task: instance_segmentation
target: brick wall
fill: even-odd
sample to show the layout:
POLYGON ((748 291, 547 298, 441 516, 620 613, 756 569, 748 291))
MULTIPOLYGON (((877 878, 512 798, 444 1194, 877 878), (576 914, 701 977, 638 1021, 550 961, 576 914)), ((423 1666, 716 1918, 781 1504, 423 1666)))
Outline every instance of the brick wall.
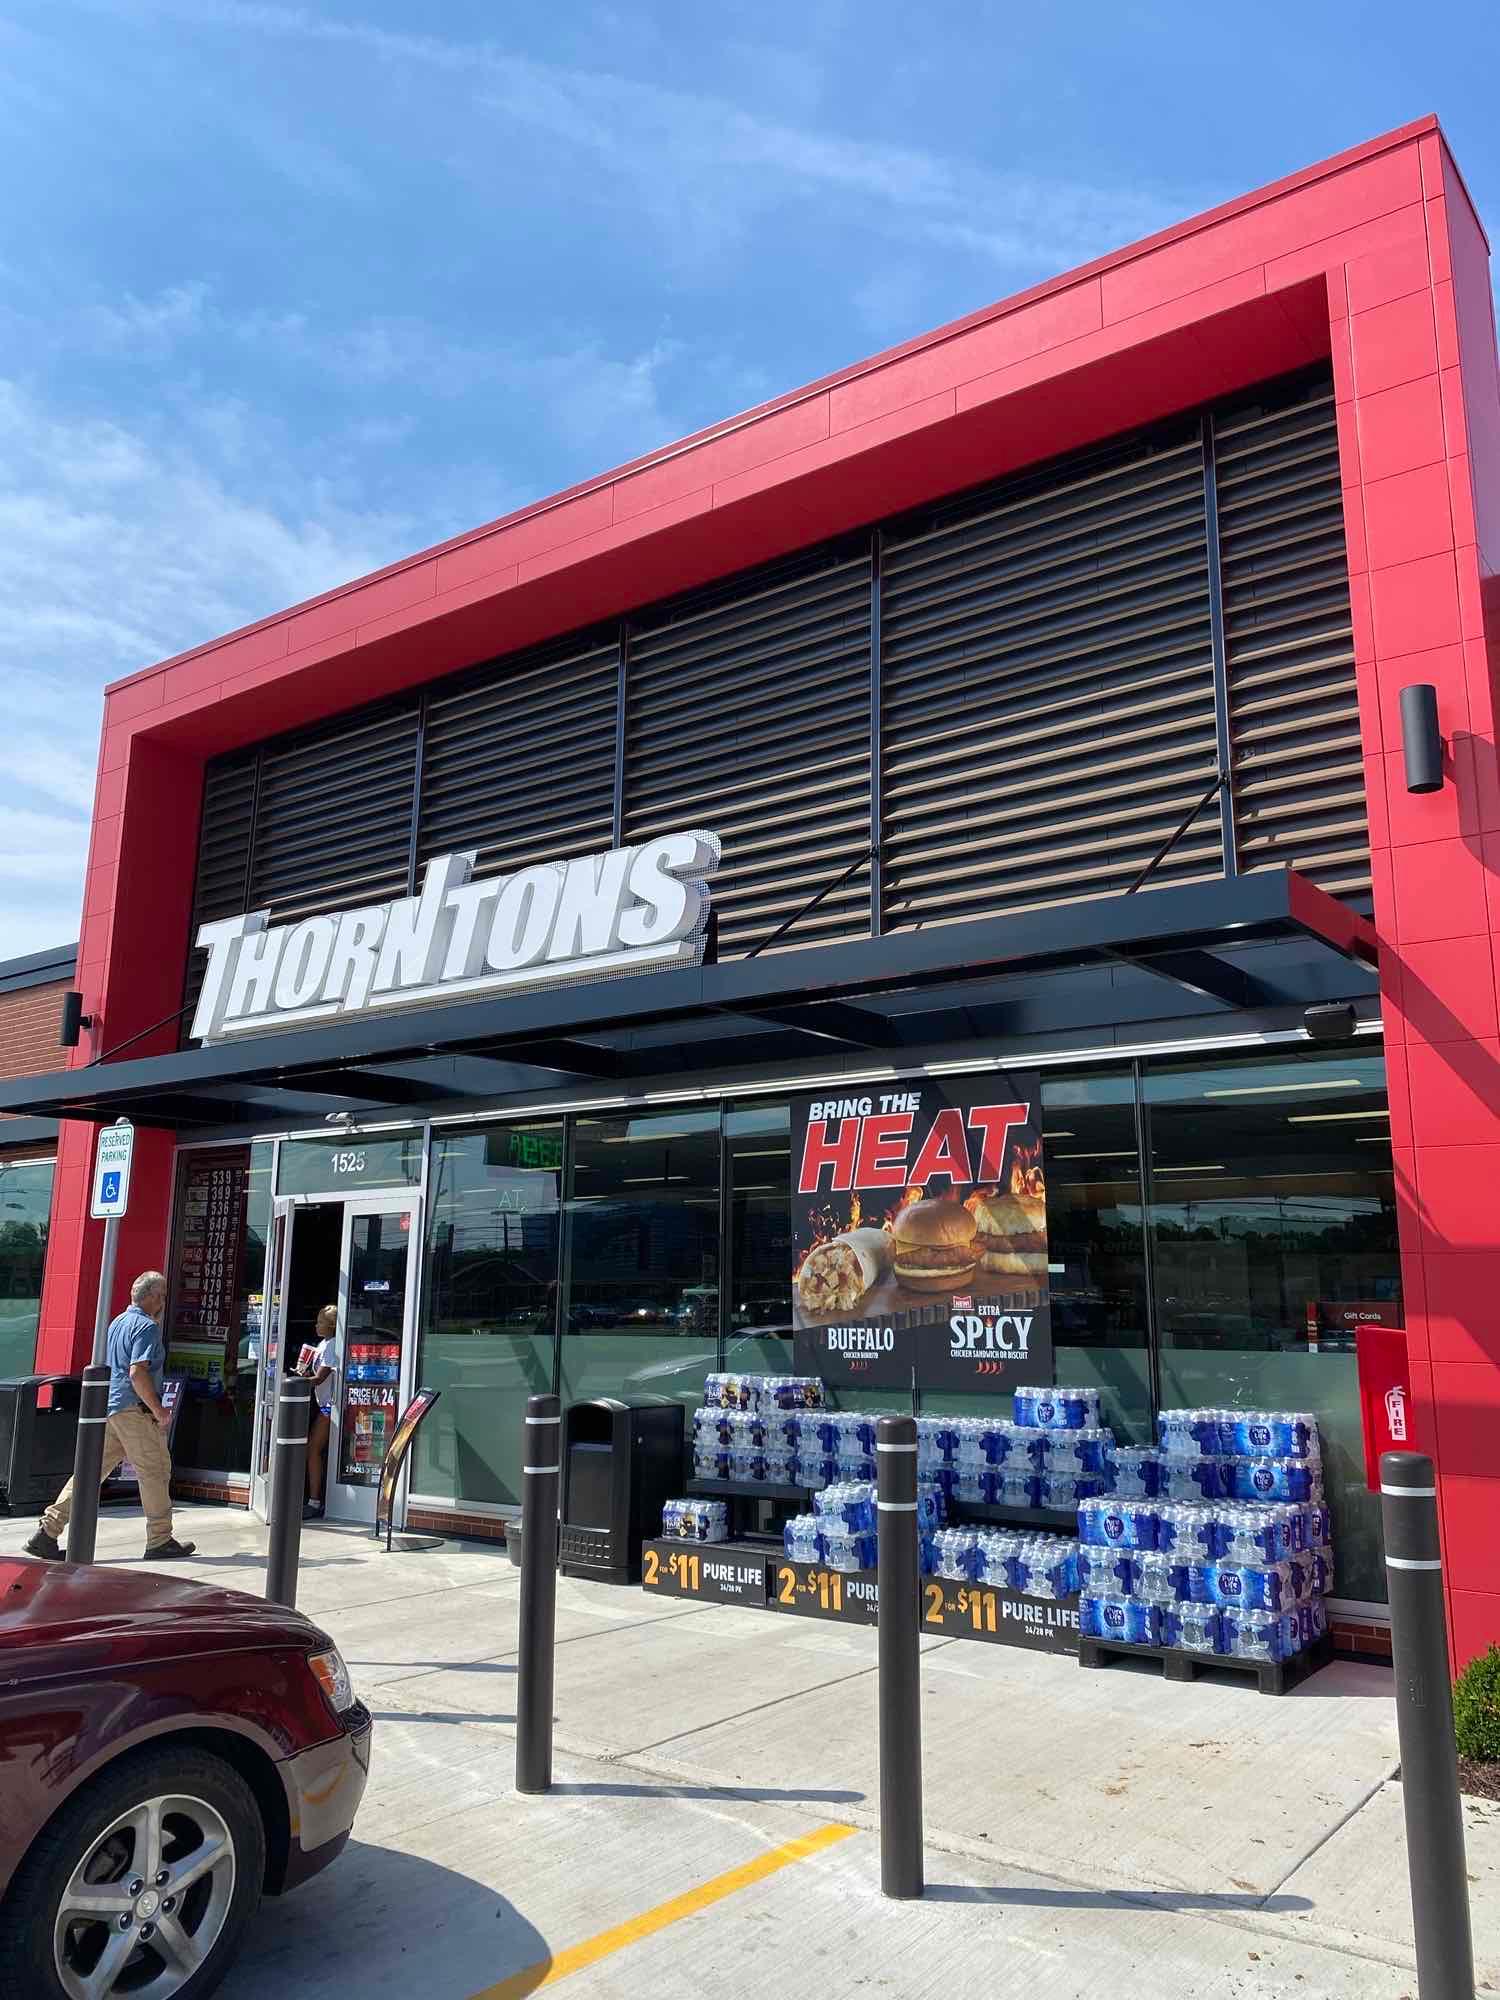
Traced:
POLYGON ((0 994, 0 1076, 11 1078, 49 1073, 63 1068, 65 1059, 59 1048, 58 1037, 62 998, 70 983, 65 980, 52 984, 28 987, 0 994))

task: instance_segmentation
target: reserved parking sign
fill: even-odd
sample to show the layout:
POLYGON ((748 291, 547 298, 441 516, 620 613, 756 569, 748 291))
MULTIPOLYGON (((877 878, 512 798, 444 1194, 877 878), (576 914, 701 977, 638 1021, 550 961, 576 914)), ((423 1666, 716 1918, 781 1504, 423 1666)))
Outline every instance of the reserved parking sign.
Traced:
POLYGON ((127 1213, 134 1134, 134 1127, 127 1121, 122 1120, 101 1130, 98 1141, 92 1189, 91 1214, 96 1219, 121 1218, 127 1213))

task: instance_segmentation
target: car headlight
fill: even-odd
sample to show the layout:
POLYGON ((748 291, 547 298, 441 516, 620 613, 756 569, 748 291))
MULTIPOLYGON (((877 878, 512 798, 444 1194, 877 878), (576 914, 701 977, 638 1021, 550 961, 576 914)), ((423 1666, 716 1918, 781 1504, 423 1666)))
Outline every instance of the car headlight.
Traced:
POLYGON ((355 1697, 347 1668, 339 1652, 335 1648, 308 1656, 309 1667, 317 1680, 330 1707, 339 1716, 355 1705, 355 1697))

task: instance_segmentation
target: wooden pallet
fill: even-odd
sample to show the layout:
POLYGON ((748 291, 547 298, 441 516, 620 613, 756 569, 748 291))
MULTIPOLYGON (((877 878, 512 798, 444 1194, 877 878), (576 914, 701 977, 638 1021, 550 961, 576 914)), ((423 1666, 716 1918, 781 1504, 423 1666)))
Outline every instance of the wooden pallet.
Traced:
POLYGON ((1079 1641, 1079 1665, 1084 1668, 1098 1669, 1123 1659, 1146 1659, 1160 1663, 1167 1680, 1191 1682, 1208 1669, 1225 1669, 1255 1678, 1261 1694, 1283 1695, 1331 1662, 1334 1653, 1331 1635, 1326 1634, 1285 1662, 1260 1662, 1175 1648, 1106 1641, 1086 1636, 1079 1641))

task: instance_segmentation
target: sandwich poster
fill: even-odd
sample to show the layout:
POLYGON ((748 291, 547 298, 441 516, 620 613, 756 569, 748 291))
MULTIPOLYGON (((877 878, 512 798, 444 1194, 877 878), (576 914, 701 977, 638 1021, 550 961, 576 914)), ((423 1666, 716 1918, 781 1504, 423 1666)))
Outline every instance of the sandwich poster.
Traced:
POLYGON ((992 1073, 984 1078, 926 1080, 846 1093, 818 1090, 792 1099, 793 1302, 797 1369, 849 1386, 1010 1390, 1018 1384, 1052 1380, 1046 1216, 1038 1079, 1032 1074, 992 1073))

